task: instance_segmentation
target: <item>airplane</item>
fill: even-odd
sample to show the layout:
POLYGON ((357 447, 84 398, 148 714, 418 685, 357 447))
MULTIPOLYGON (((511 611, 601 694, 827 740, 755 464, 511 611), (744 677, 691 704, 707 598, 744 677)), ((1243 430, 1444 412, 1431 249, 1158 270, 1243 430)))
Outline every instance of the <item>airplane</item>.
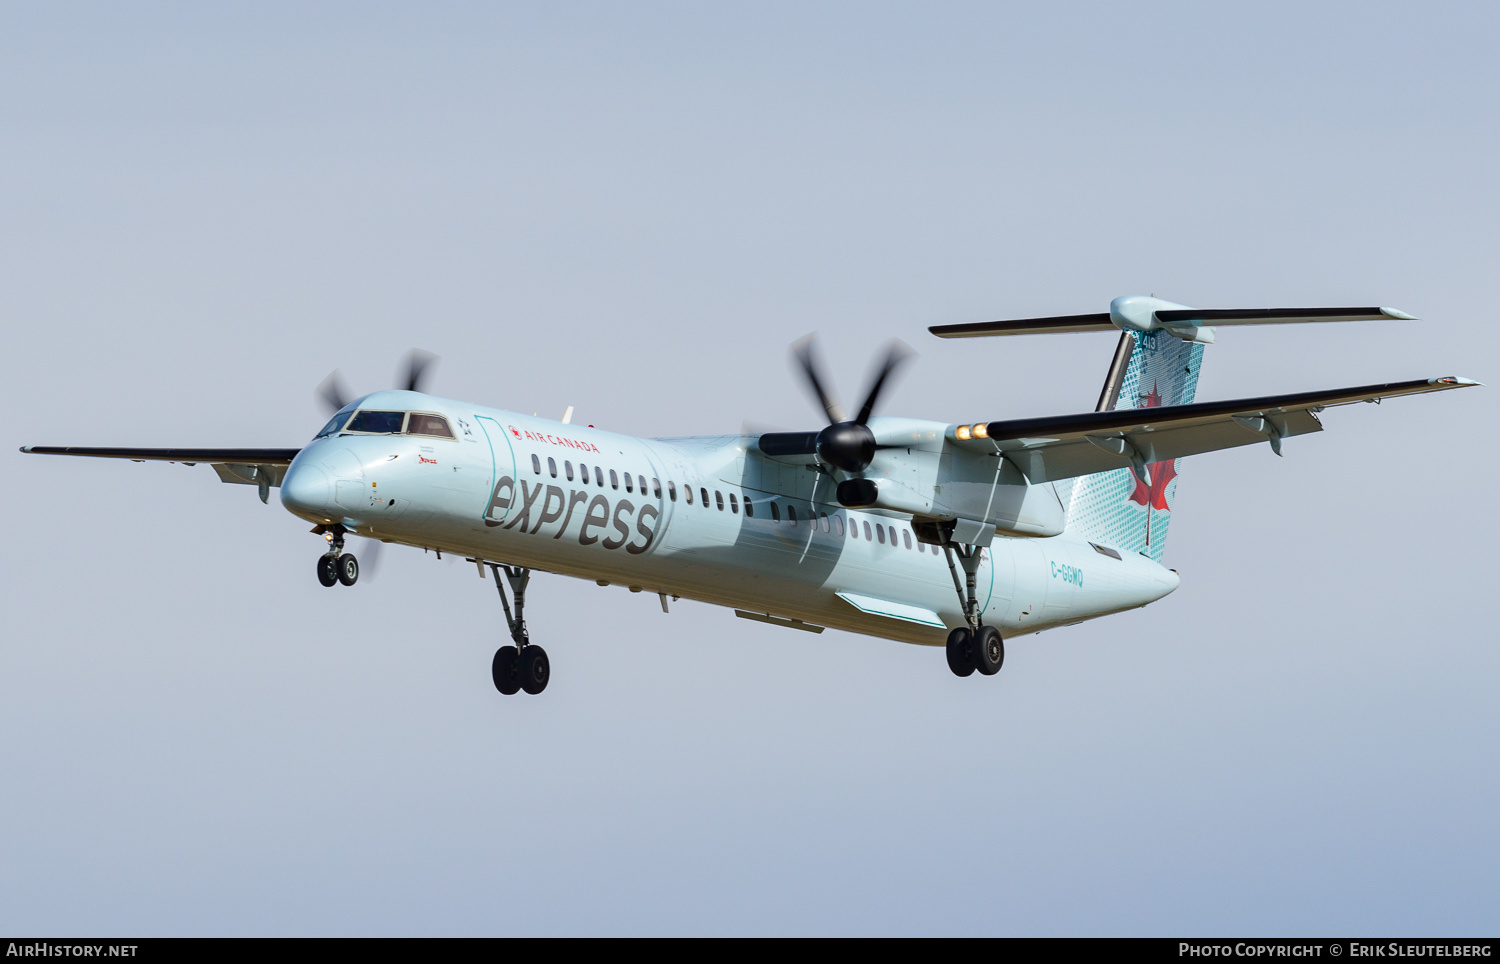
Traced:
POLYGON ((1099 313, 935 326, 928 331, 943 339, 1085 332, 1116 332, 1117 345, 1094 410, 1071 415, 951 423, 875 414, 879 397, 909 353, 895 342, 852 418, 835 403, 809 337, 793 347, 802 374, 828 421, 815 431, 643 439, 570 423, 571 407, 560 421, 425 394, 420 385, 434 356, 413 352, 404 387, 347 400, 334 372, 319 390, 335 413, 302 448, 168 449, 23 446, 24 453, 210 464, 223 482, 256 486, 263 503, 277 487, 282 505, 326 540, 315 570, 323 587, 355 586, 361 566, 345 542, 349 534, 463 557, 496 585, 511 639, 492 656, 492 681, 500 694, 542 693, 550 678, 550 657, 529 636, 523 607, 532 572, 556 573, 658 595, 663 609, 683 598, 731 608, 738 617, 817 634, 828 628, 943 649, 955 675, 995 675, 1004 663, 1005 640, 1147 605, 1178 588, 1179 574, 1162 563, 1182 457, 1263 442, 1280 456, 1286 439, 1323 430, 1319 414, 1331 407, 1478 385, 1472 379, 1447 377, 1212 402, 1194 401, 1202 357, 1218 326, 1417 319, 1386 307, 1198 309, 1149 296, 1124 296, 1099 313))

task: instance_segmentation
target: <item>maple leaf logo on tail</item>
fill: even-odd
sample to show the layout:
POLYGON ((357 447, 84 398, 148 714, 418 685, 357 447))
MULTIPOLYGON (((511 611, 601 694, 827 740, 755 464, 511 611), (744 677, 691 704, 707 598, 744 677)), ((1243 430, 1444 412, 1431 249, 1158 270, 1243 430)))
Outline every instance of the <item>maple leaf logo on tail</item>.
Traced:
MULTIPOLYGON (((1167 499, 1167 486, 1176 476, 1175 459, 1159 462, 1151 463, 1147 466, 1151 481, 1149 485, 1141 479, 1133 467, 1129 470, 1136 485, 1127 499, 1148 509, 1146 540, 1150 545, 1150 510, 1171 511, 1167 499)), ((1153 385, 1152 391, 1143 397, 1140 408, 1161 407, 1162 400, 1157 383, 1153 385)))
MULTIPOLYGON (((1077 480, 1069 507, 1067 528, 1088 540, 1143 555, 1159 563, 1177 502, 1178 464, 1163 448, 1158 455, 1149 455, 1149 471, 1114 462, 1119 468, 1087 475, 1077 480)), ((1193 403, 1204 349, 1202 344, 1185 342, 1164 331, 1138 334, 1126 365, 1121 392, 1113 409, 1167 408, 1193 403)), ((1134 417, 1148 419, 1154 416, 1139 410, 1134 417)), ((1112 368, 1111 387, 1120 375, 1112 368)))

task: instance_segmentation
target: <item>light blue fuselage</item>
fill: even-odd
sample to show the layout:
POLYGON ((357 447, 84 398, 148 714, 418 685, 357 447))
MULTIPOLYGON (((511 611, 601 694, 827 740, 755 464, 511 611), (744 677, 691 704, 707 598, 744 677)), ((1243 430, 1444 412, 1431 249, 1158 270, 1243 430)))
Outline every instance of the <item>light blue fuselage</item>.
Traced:
MULTIPOLYGON (((912 643, 936 645, 965 620, 943 552, 913 540, 909 515, 842 508, 834 498, 835 481, 818 466, 770 459, 759 452, 753 436, 645 439, 408 392, 392 391, 366 397, 360 407, 437 413, 449 419, 457 439, 396 435, 337 434, 313 440, 295 457, 281 484, 281 501, 290 512, 317 524, 341 523, 351 531, 383 540, 558 573, 912 643)), ((1081 536, 1065 531, 1049 537, 996 535, 977 574, 983 620, 1011 637, 1144 605, 1175 590, 1178 575, 1141 555, 1101 553, 1081 536)), ((918 443, 913 451, 889 453, 873 471, 896 475, 925 458, 918 443)), ((901 420, 923 434, 940 447, 944 425, 901 420)))

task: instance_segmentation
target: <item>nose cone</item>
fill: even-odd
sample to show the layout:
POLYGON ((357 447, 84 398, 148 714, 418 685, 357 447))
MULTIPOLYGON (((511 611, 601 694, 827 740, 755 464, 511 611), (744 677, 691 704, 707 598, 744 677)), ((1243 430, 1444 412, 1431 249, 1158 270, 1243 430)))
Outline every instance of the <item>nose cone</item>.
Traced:
POLYGON ((295 515, 315 523, 331 522, 333 518, 334 494, 332 481, 326 472, 316 464, 303 460, 296 460, 289 468, 280 486, 280 496, 283 506, 295 515))

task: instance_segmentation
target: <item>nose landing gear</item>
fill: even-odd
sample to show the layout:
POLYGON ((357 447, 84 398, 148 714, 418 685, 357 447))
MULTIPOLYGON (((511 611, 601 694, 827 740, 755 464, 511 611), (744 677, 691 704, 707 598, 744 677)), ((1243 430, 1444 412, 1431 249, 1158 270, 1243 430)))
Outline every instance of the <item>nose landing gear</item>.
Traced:
POLYGON ((342 525, 335 525, 329 526, 317 526, 311 531, 324 535, 330 545, 329 551, 317 560, 317 576, 321 585, 328 588, 340 583, 346 586, 352 586, 357 582, 359 574, 359 562, 353 554, 343 552, 344 535, 346 531, 342 525))
POLYGON ((515 644, 499 647, 492 660, 492 680, 497 690, 504 695, 512 695, 521 690, 533 695, 541 693, 546 687, 550 678, 550 662, 544 648, 530 643, 524 616, 525 591, 530 577, 530 569, 477 561, 480 566, 488 565, 491 570, 504 610, 511 638, 515 644), (514 614, 506 593, 506 582, 515 598, 514 614), (503 569, 505 578, 503 583, 500 575, 503 569))

